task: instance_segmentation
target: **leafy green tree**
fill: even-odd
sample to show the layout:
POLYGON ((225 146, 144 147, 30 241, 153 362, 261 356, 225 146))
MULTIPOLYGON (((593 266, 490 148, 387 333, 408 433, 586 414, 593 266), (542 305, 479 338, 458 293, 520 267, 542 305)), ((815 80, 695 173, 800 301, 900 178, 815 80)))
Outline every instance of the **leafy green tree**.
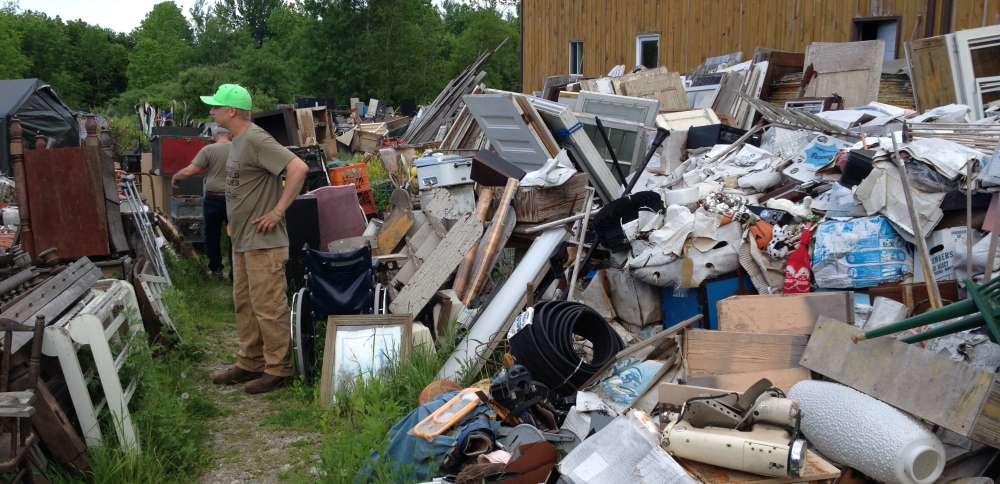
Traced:
POLYGON ((68 22, 65 26, 70 45, 70 54, 67 58, 66 68, 73 77, 78 89, 80 108, 104 105, 127 88, 127 81, 125 74, 128 64, 127 50, 120 40, 119 35, 109 29, 105 29, 77 20, 68 22), (94 62, 95 58, 101 61, 94 62))
POLYGON ((129 65, 126 72, 130 89, 138 89, 167 80, 189 65, 192 53, 193 33, 180 8, 172 1, 166 1, 158 4, 150 11, 135 32, 136 44, 129 56, 129 65))
POLYGON ((520 19, 515 15, 516 10, 493 1, 475 5, 450 2, 444 3, 447 37, 445 48, 450 64, 452 77, 456 76, 477 58, 481 53, 495 48, 506 39, 506 44, 483 65, 483 69, 487 74, 483 82, 489 86, 512 91, 520 91, 520 19))
POLYGON ((31 67, 31 60, 21 52, 20 44, 21 44, 20 34, 15 27, 17 21, 12 13, 3 10, 0 14, 0 78, 5 79, 23 78, 31 67))
POLYGON ((271 36, 273 31, 268 29, 267 22, 273 11, 283 6, 283 0, 222 0, 222 4, 232 13, 237 24, 244 27, 250 34, 256 43, 256 48, 262 48, 265 39, 271 36))
POLYGON ((304 14, 293 6, 283 6, 273 10, 267 20, 267 29, 276 34, 266 40, 260 48, 247 44, 241 50, 238 65, 240 69, 240 82, 249 88, 254 88, 282 102, 289 103, 293 101, 293 95, 301 89, 302 67, 301 47, 308 42, 303 29, 306 18, 304 14))
POLYGON ((220 3, 208 4, 207 0, 196 0, 195 4, 189 9, 193 22, 193 32, 195 40, 193 47, 193 63, 203 65, 218 65, 235 61, 242 47, 250 45, 253 41, 248 31, 242 28, 238 28, 233 14, 225 4, 220 3))

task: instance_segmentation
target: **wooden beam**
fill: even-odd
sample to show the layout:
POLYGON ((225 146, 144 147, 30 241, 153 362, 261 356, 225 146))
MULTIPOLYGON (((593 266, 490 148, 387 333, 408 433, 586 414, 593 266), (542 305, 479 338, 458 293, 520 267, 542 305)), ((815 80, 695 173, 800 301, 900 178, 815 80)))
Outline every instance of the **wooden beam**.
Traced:
POLYGON ((799 360, 807 344, 808 336, 801 335, 740 333, 698 329, 687 330, 685 345, 685 358, 689 366, 690 377, 696 377, 799 367, 799 360))
POLYGON ((452 229, 420 267, 402 290, 390 305, 390 312, 395 313, 410 313, 417 315, 426 305, 447 279, 454 272, 462 258, 482 236, 482 224, 474 217, 466 214, 452 229))
POLYGON ((995 447, 1000 445, 1000 388, 995 381, 995 373, 887 337, 875 338, 854 344, 850 338, 860 332, 860 328, 827 318, 821 318, 800 361, 803 366, 923 419, 962 435, 995 447))

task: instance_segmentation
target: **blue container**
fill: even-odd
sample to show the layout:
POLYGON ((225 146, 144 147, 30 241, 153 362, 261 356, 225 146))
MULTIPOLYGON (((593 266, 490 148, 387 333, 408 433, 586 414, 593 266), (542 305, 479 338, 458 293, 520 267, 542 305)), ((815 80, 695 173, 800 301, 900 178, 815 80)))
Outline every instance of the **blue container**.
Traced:
MULTIPOLYGON (((704 317, 697 327, 718 330, 717 302, 730 296, 740 288, 739 276, 734 273, 705 281, 698 287, 689 289, 680 296, 676 295, 673 287, 664 287, 662 292, 663 327, 667 328, 700 314, 704 317)), ((743 274, 743 288, 750 290, 752 294, 758 294, 750 278, 743 274)))

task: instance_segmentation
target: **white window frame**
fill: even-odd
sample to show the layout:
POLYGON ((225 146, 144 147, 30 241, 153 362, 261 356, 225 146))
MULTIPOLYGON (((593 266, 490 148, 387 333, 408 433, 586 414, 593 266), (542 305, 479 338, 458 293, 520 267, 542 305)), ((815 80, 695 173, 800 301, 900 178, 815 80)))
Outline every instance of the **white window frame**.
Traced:
MULTIPOLYGON (((657 48, 657 64, 659 64, 660 44, 660 34, 649 34, 645 35, 636 35, 636 59, 635 64, 638 65, 642 64, 642 43, 649 41, 655 41, 657 48)), ((653 66, 644 66, 648 68, 653 68, 658 67, 655 65, 653 66)))
POLYGON ((569 41, 569 75, 583 75, 582 62, 583 64, 583 41, 569 41), (574 52, 574 45, 578 45, 578 50, 579 54, 576 72, 573 68, 575 59, 574 52))

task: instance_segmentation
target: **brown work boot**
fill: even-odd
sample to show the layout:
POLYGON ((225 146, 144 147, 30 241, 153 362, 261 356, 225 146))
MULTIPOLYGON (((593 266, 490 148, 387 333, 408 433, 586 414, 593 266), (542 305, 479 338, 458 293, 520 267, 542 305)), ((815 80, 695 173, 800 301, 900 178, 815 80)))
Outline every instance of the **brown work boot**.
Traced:
POLYGON ((277 388, 285 386, 291 383, 293 378, 292 376, 278 376, 265 373, 259 378, 248 383, 245 387, 246 394, 257 394, 269 392, 277 388))
POLYGON ((241 368, 237 366, 233 366, 233 367, 223 372, 214 374, 212 381, 215 384, 222 384, 231 385, 258 379, 265 374, 262 372, 252 372, 241 368))

